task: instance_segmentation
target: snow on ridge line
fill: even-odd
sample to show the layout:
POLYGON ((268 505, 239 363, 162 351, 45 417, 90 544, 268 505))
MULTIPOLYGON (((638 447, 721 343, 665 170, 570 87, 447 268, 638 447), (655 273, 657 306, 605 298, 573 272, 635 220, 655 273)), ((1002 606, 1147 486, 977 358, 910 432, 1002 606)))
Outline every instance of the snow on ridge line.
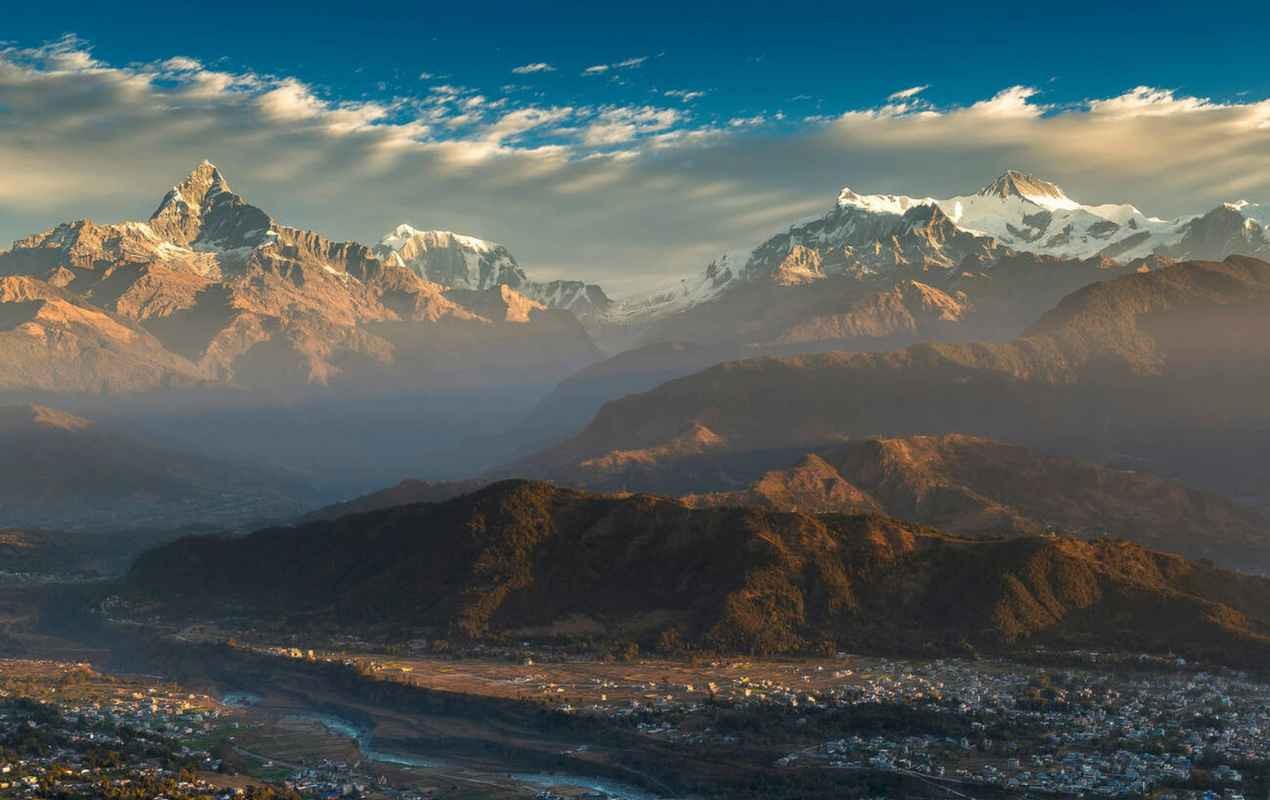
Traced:
POLYGON ((395 251, 402 249, 408 241, 415 239, 421 239, 426 242, 430 239, 440 242, 448 240, 457 244, 461 247, 484 254, 499 249, 501 245, 485 240, 447 230, 422 230, 414 228, 408 224, 402 223, 395 228, 393 232, 383 237, 380 244, 390 248, 395 251))
MULTIPOLYGON (((960 231, 990 238, 1016 251, 1072 259, 1094 258, 1108 253, 1122 264, 1176 245, 1184 239, 1190 222, 1203 215, 1185 215, 1170 220, 1147 215, 1129 203, 1085 205, 1074 200, 1052 182, 1017 170, 1008 170, 977 192, 943 199, 883 194, 863 195, 843 186, 830 213, 790 225, 785 235, 795 242, 807 225, 820 225, 817 231, 806 235, 822 246, 868 247, 870 242, 853 240, 858 233, 867 236, 876 227, 860 223, 868 216, 895 218, 923 205, 937 206, 960 231)), ((704 270, 649 290, 616 297, 609 317, 623 321, 652 320, 711 300, 732 286, 749 279, 747 259, 718 258, 704 270)), ((1245 228, 1265 231, 1270 220, 1270 205, 1238 201, 1225 206, 1246 216, 1245 228)))
POLYGON ((901 215, 911 208, 920 205, 936 205, 940 202, 930 197, 918 198, 902 195, 861 195, 855 192, 848 187, 843 187, 836 202, 839 207, 853 206, 868 211, 876 213, 889 213, 901 215))

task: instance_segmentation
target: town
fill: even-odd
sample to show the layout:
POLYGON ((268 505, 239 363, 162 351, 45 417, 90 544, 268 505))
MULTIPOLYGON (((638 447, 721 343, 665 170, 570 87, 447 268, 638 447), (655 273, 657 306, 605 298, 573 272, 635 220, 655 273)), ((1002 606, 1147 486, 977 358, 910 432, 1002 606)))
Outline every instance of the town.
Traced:
MULTIPOLYGON (((235 647, 284 662, 335 663, 373 680, 534 704, 555 712, 598 719, 647 739, 707 750, 759 745, 771 754, 770 767, 784 771, 820 769, 893 773, 973 796, 977 788, 1014 796, 1175 798, 1181 800, 1264 798, 1270 790, 1270 682, 1266 675, 1171 657, 1087 651, 1050 651, 1037 647, 1024 656, 921 659, 848 654, 808 659, 761 659, 627 654, 587 656, 572 648, 525 641, 466 646, 421 640, 387 648, 346 635, 276 644, 269 633, 201 626, 165 629, 165 635, 184 643, 234 640, 235 647)), ((112 601, 102 611, 115 623, 154 625, 140 610, 112 601)))

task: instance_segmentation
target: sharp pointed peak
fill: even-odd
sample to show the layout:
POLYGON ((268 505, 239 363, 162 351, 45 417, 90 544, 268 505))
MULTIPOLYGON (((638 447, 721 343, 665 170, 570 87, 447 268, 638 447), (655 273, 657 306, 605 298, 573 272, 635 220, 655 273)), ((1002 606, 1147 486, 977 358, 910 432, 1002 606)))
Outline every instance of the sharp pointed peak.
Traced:
POLYGON ((227 180, 217 166, 209 160, 203 159, 179 186, 191 185, 205 183, 222 191, 230 191, 229 185, 227 180))
POLYGON ((215 229, 216 246, 243 246, 258 244, 263 232, 274 222, 263 211, 249 204, 240 196, 233 192, 223 174, 212 162, 203 159, 186 178, 167 192, 149 219, 149 223, 155 234, 172 243, 184 246, 202 237, 208 224, 215 229))
POLYGON ((195 213, 199 211, 208 197, 224 192, 228 193, 232 191, 228 182, 221 171, 211 162, 205 159, 199 163, 187 177, 168 191, 151 217, 152 221, 176 207, 184 207, 195 213))
POLYGON ((1049 208, 1068 208, 1077 206, 1056 183, 1018 169, 1008 169, 976 193, 981 196, 1005 198, 1018 197, 1049 208))

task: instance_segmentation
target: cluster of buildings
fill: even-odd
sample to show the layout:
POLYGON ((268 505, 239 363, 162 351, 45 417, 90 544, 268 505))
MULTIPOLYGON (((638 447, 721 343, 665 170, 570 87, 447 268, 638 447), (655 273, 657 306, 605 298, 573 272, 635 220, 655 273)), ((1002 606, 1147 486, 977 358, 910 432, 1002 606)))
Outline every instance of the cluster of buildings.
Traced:
MULTIPOLYGON (((852 668, 834 669, 827 678, 808 671, 781 682, 738 676, 725 686, 712 687, 711 700, 740 708, 777 704, 795 715, 813 715, 830 709, 897 708, 893 733, 862 731, 793 750, 776 761, 776 767, 793 769, 804 766, 895 771, 951 786, 992 786, 1012 792, 1113 797, 1138 796, 1241 799, 1248 787, 1243 765, 1270 765, 1270 685, 1240 671, 1199 671, 1180 662, 1121 662, 1103 669, 1079 668, 1050 671, 1013 663, 946 660, 923 662, 881 659, 851 659, 852 668), (929 716, 907 723, 901 709, 922 709, 968 725, 959 735, 932 731, 929 716)), ((709 742, 713 734, 692 723, 692 712, 700 707, 700 698, 668 692, 649 702, 631 701, 627 707, 607 710, 614 715, 639 714, 641 733, 677 741, 709 742)), ((849 731, 852 714, 838 717, 849 731)))
POLYGON ((176 800, 199 797, 233 800, 237 791, 195 776, 214 773, 222 765, 206 750, 189 747, 189 743, 210 736, 224 720, 210 698, 155 687, 94 681, 94 675, 83 667, 49 664, 4 662, 0 667, 5 673, 0 680, 0 797, 100 796, 142 793, 176 800))
POLYGON ((323 798, 364 797, 371 793, 381 795, 387 792, 398 800, 421 800, 429 795, 422 792, 399 792, 388 790, 384 778, 378 778, 362 770, 359 762, 352 763, 323 758, 311 766, 300 766, 294 769, 286 781, 286 785, 298 792, 304 797, 323 798))

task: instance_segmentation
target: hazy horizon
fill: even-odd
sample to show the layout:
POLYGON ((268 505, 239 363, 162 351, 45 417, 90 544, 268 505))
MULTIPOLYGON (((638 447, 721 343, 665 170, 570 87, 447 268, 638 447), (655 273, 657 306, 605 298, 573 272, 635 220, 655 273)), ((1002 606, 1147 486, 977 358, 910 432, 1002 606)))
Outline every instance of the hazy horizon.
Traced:
POLYGON ((444 4, 371 0, 357 4, 72 2, 7 9, 0 47, 0 243, 0 368, 0 795, 25 800, 948 800, 1245 800, 1270 797, 1270 99, 1265 3, 1114 5, 656 3, 444 4))
MULTIPOLYGON (((436 17, 393 16, 395 28, 418 33, 426 47, 343 67, 346 56, 285 61, 256 42, 245 15, 221 41, 159 36, 138 40, 121 20, 84 13, 69 32, 50 33, 45 20, 19 16, 0 55, 0 105, 15 123, 0 128, 0 166, 10 177, 0 189, 0 241, 7 242, 70 218, 145 219, 163 192, 205 157, 220 166, 240 193, 289 224, 372 245, 399 224, 456 231, 505 244, 535 276, 595 281, 619 295, 696 274, 723 251, 743 252, 798 220, 826 212, 844 184, 859 192, 941 197, 971 193, 1006 169, 1019 169, 1056 182, 1083 204, 1130 203, 1157 217, 1202 213, 1224 201, 1270 202, 1270 176, 1249 167, 1270 153, 1270 89, 1250 64, 1245 25, 1226 30, 1221 49, 1159 9, 1151 53, 1137 52, 1111 31, 1142 21, 1113 8, 1097 12, 1099 24, 1014 13, 996 21, 999 49, 964 49, 955 72, 944 67, 944 51, 979 34, 955 13, 928 17, 925 24, 951 39, 932 51, 927 38, 884 48, 890 22, 871 16, 838 46, 851 56, 840 64, 830 44, 824 67, 843 73, 840 86, 804 69, 809 53, 756 34, 753 10, 736 10, 735 36, 686 46, 677 34, 658 41, 652 24, 628 44, 565 41, 555 57, 550 33, 535 48, 508 20, 460 34, 436 17), (1011 57, 1083 38, 1080 56, 1035 62, 1011 57), (1124 64, 1124 69, 1091 70, 1090 59, 1124 64), (718 66, 701 71, 708 55, 718 66)), ((579 30, 603 23, 603 15, 577 14, 579 30)), ((316 28, 287 49, 327 34, 316 28)), ((183 21, 145 23, 183 31, 183 21)), ((365 21, 344 20, 355 34, 365 21)))

